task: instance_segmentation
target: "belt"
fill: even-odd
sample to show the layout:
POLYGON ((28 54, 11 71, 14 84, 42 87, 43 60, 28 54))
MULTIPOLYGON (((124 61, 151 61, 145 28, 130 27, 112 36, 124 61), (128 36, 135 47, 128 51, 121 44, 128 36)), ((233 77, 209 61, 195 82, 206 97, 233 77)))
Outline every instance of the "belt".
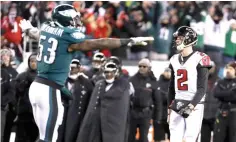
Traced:
POLYGON ((37 76, 34 81, 35 82, 36 82, 47 85, 53 88, 60 90, 63 86, 60 85, 50 80, 40 77, 37 76))

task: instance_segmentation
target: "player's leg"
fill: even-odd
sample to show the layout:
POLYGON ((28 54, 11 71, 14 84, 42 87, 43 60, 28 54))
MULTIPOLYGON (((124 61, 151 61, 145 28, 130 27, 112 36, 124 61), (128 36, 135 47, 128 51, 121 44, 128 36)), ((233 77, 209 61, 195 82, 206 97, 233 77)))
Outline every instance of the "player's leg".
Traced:
MULTIPOLYGON (((36 116, 37 108, 38 108, 37 106, 37 102, 36 104, 37 100, 37 96, 39 91, 38 92, 38 87, 40 87, 40 85, 38 83, 34 82, 33 82, 30 87, 29 92, 29 98, 32 108, 33 116, 36 124, 38 127, 39 122, 36 121, 38 120, 36 116)), ((42 94, 44 93, 40 91, 42 94)))
POLYGON ((45 134, 44 128, 45 126, 43 125, 45 122, 48 116, 49 111, 49 103, 48 104, 48 105, 44 105, 44 109, 46 106, 48 110, 47 112, 42 112, 41 109, 43 109, 39 107, 39 105, 43 99, 45 102, 49 102, 49 91, 49 86, 44 85, 40 83, 34 82, 33 82, 30 87, 29 93, 29 97, 31 104, 33 112, 34 119, 39 130, 39 139, 41 139, 42 140, 45 134))
POLYGON ((204 105, 202 104, 198 104, 192 112, 189 117, 185 119, 186 121, 186 130, 184 136, 185 142, 195 142, 197 140, 201 130, 202 120, 203 119, 204 105))
POLYGON ((185 121, 183 117, 174 111, 172 109, 170 116, 170 122, 169 126, 170 132, 170 142, 182 142, 184 134, 185 128, 185 121))
POLYGON ((41 104, 39 104, 41 114, 45 114, 45 116, 42 116, 40 122, 42 122, 42 125, 39 127, 41 127, 42 135, 40 135, 40 139, 42 140, 56 142, 58 135, 58 126, 62 124, 64 109, 63 104, 62 106, 60 91, 53 88, 49 87, 49 97, 46 98, 49 100, 45 101, 46 100, 42 99, 41 104))
POLYGON ((57 140, 57 130, 59 126, 62 122, 64 109, 62 105, 60 91, 43 84, 38 83, 34 82, 31 86, 30 91, 30 99, 33 109, 34 117, 37 125, 39 129, 40 137, 39 137, 41 141, 51 141, 53 142, 57 140))

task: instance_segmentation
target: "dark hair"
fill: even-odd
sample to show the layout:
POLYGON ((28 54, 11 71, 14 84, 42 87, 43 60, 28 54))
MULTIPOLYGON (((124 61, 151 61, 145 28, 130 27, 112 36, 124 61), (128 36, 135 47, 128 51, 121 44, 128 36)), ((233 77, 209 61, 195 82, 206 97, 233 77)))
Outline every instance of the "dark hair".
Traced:
POLYGON ((219 6, 215 6, 215 9, 214 16, 223 17, 223 13, 219 6))

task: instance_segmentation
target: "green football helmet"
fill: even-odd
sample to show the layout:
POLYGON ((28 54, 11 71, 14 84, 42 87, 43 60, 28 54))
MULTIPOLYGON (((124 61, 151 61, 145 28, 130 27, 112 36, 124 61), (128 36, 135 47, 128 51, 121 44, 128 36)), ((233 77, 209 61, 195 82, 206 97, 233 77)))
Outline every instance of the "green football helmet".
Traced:
POLYGON ((62 4, 57 6, 53 9, 52 16, 52 20, 54 21, 61 26, 66 27, 68 26, 77 27, 81 25, 80 14, 80 13, 76 11, 76 10, 72 5, 66 4, 62 4))

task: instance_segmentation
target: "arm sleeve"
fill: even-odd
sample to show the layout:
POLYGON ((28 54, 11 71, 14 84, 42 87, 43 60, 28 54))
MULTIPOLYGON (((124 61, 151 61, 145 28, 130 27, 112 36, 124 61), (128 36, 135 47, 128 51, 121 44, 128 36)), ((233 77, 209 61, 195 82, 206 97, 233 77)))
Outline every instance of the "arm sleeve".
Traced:
POLYGON ((174 99, 175 97, 175 85, 174 81, 175 81, 174 71, 172 66, 170 63, 169 67, 171 70, 171 76, 168 92, 168 102, 167 103, 169 107, 171 103, 174 99))
POLYGON ((75 31, 65 32, 63 38, 65 38, 65 41, 66 39, 69 43, 73 44, 78 43, 80 43, 86 40, 87 39, 88 39, 90 38, 81 32, 77 30, 73 30, 75 31))
POLYGON ((201 100, 206 93, 207 89, 208 76, 208 72, 209 72, 207 67, 199 67, 198 65, 197 70, 198 73, 197 78, 197 91, 192 101, 191 102, 192 105, 196 106, 201 100))

